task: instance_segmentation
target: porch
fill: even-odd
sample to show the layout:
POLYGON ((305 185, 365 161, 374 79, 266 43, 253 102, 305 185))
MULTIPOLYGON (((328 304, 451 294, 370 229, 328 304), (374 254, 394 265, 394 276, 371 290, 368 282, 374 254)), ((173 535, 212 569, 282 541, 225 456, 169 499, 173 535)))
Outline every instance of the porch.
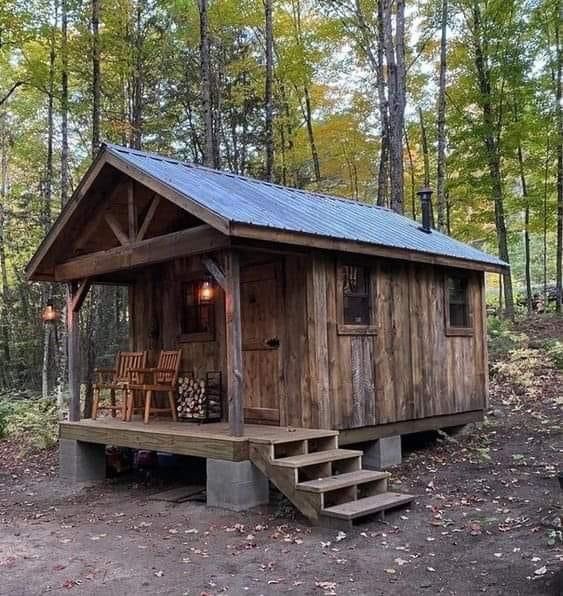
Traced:
POLYGON ((328 436, 338 436, 338 431, 284 427, 253 424, 246 424, 244 428, 244 436, 232 436, 228 422, 201 424, 182 422, 175 422, 165 419, 154 419, 147 425, 141 420, 126 422, 108 416, 96 419, 85 419, 78 421, 68 421, 60 423, 60 438, 90 443, 156 451, 212 459, 217 459, 237 462, 249 460, 250 445, 273 445, 290 442, 309 441, 328 436))

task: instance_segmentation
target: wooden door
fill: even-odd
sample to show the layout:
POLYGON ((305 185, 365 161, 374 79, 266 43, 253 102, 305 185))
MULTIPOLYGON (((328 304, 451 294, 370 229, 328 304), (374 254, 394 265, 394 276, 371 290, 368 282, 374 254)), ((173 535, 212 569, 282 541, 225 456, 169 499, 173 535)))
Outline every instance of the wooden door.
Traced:
POLYGON ((245 422, 280 425, 281 367, 282 344, 281 339, 282 318, 281 313, 282 302, 281 267, 279 262, 247 266, 241 269, 241 314, 244 394, 245 402, 245 422))

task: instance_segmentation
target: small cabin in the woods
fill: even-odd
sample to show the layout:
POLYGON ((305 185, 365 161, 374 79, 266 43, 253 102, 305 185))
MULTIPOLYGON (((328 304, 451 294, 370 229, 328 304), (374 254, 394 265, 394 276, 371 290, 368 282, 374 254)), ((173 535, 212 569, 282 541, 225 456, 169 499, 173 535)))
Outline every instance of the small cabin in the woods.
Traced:
MULTIPOLYGON (((154 361, 160 349, 182 349, 182 369, 201 379, 211 370, 223 373, 223 435, 239 439, 273 427, 338 431, 340 444, 365 443, 410 432, 458 425, 480 419, 487 400, 487 363, 484 271, 506 271, 505 262, 385 208, 264 182, 114 145, 104 145, 26 270, 29 280, 67 282, 69 288, 68 313, 71 386, 74 396, 70 419, 79 419, 79 379, 77 315, 90 284, 125 284, 129 289, 130 349, 147 350, 154 361)), ((94 422, 79 421, 60 435, 86 442, 143 446, 140 438, 126 438, 130 423, 106 425, 103 438, 94 422)), ((136 431, 138 435, 161 427, 156 422, 136 431)), ((184 424, 185 433, 205 432, 184 424)), ((193 455, 215 456, 201 451, 193 455)), ((167 451, 164 437, 160 449, 167 451)))

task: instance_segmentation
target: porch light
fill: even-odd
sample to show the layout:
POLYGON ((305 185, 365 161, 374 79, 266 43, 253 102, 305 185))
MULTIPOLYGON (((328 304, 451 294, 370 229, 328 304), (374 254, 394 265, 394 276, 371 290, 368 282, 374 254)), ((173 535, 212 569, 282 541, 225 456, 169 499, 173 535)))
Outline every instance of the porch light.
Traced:
POLYGON ((214 290, 211 281, 207 279, 202 282, 199 291, 199 297, 200 303, 209 303, 213 300, 214 290))
POLYGON ((48 302, 42 312, 42 320, 45 322, 53 322, 59 319, 59 314, 55 308, 52 302, 48 302))

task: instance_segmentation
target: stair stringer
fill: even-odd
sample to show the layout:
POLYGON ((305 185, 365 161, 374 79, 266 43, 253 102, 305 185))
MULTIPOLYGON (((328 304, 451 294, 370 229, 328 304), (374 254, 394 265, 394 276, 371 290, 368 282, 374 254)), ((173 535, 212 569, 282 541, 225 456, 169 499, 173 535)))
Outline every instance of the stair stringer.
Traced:
POLYGON ((314 522, 318 521, 321 508, 320 495, 303 491, 297 490, 297 470, 294 468, 287 468, 275 465, 275 460, 272 460, 272 446, 255 444, 251 443, 249 447, 249 459, 293 504, 301 513, 314 522))

